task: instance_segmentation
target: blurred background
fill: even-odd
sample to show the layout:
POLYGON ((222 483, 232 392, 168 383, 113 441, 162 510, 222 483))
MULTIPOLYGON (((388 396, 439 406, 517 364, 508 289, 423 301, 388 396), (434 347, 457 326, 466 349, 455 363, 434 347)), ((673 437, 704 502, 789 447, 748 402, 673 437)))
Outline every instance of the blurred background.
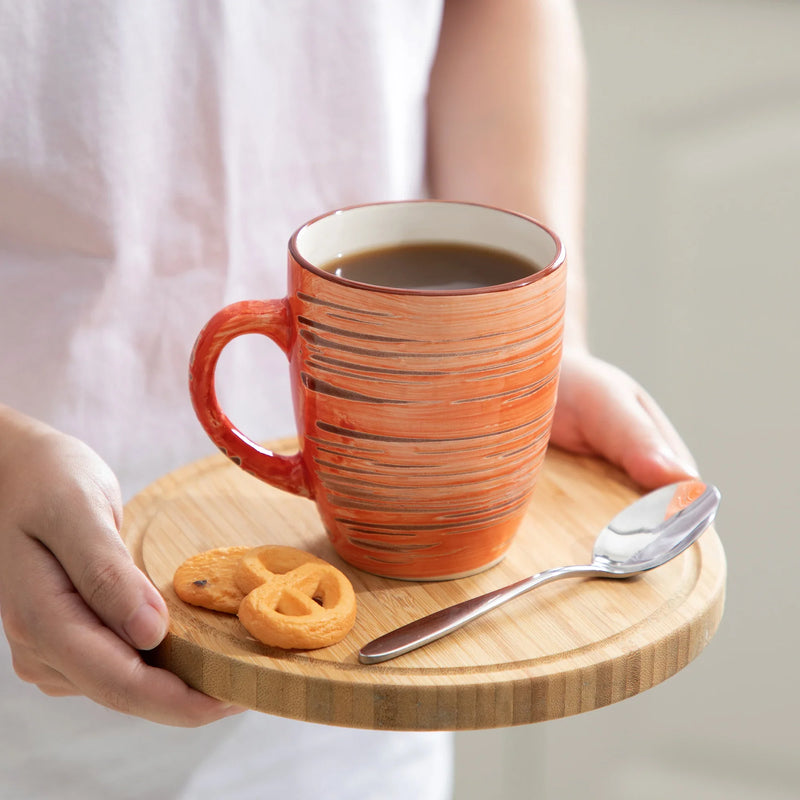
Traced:
POLYGON ((722 488, 723 502, 716 525, 728 558, 727 606, 720 630, 699 658, 676 676, 637 697, 578 717, 508 730, 458 734, 456 800, 491 797, 580 800, 798 800, 800 796, 800 694, 797 676, 800 644, 798 497, 800 430, 800 2, 792 0, 578 0, 590 79, 589 176, 586 237, 594 352, 632 373, 661 403, 695 454, 704 477, 722 488))

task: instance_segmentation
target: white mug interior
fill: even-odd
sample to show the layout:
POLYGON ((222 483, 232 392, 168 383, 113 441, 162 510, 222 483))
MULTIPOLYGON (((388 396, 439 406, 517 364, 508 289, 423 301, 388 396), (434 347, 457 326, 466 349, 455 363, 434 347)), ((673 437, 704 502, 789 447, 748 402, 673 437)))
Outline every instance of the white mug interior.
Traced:
MULTIPOLYGON (((475 204, 444 201, 406 201, 357 206, 335 211, 311 221, 298 230, 292 238, 290 246, 301 261, 317 270, 345 256, 400 244, 419 243, 452 243, 485 247, 507 252, 534 263, 538 268, 531 275, 532 279, 550 271, 564 260, 563 245, 557 236, 539 223, 525 216, 499 209, 475 204)), ((513 283, 526 283, 529 279, 522 279, 513 283)))

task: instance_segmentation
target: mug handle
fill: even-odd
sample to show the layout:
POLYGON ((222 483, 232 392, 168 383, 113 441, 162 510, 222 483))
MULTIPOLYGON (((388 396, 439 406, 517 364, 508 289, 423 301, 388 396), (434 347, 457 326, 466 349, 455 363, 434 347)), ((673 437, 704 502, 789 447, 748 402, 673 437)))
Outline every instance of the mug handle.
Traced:
POLYGON ((220 355, 225 346, 236 337, 252 333, 262 334, 274 341, 288 358, 292 334, 288 304, 285 300, 249 300, 237 302, 223 308, 210 319, 198 336, 193 349, 189 371, 189 389, 195 413, 206 432, 219 449, 238 466, 258 478, 278 488, 308 498, 313 497, 301 453, 288 456, 279 455, 259 446, 236 428, 221 408, 215 391, 215 370, 220 355))

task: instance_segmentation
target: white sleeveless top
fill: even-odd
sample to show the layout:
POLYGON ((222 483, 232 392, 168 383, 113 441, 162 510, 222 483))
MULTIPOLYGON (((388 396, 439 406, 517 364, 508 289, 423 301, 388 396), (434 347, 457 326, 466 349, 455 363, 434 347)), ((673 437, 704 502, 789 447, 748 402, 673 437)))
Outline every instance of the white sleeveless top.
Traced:
MULTIPOLYGON (((0 342, 0 401, 80 437, 97 450, 119 475, 126 499, 160 475, 214 450, 192 413, 185 380, 194 337, 208 318, 227 302, 248 297, 282 297, 285 291, 286 242, 295 228, 319 213, 353 203, 423 196, 425 95, 441 17, 441 0, 267 0, 154 2, 0 1, 0 342)), ((328 728, 250 713, 195 730, 172 729, 116 714, 81 698, 51 699, 15 678, 4 638, 0 654, 0 796, 12 799, 221 798, 281 797, 438 798, 448 795, 450 738, 434 734, 391 734, 328 728)), ((285 356, 267 341, 240 341, 223 356, 218 380, 223 405, 240 428, 259 440, 294 432, 285 356)))

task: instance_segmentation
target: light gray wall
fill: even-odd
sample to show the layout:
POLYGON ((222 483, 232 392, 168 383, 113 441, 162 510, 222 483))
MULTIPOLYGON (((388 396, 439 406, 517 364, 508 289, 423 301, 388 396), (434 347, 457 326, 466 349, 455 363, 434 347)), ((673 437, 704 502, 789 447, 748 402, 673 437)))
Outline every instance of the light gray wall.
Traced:
POLYGON ((666 683, 621 704, 574 718, 514 730, 459 734, 457 800, 481 797, 617 800, 684 798, 691 800, 796 800, 800 797, 798 663, 800 656, 800 594, 795 569, 800 560, 798 527, 800 331, 800 3, 781 0, 579 0, 590 71, 590 157, 587 248, 592 313, 591 336, 597 353, 633 373, 665 407, 695 454, 705 478, 721 486, 724 501, 716 525, 729 557, 726 613, 719 632, 699 659, 666 683))

